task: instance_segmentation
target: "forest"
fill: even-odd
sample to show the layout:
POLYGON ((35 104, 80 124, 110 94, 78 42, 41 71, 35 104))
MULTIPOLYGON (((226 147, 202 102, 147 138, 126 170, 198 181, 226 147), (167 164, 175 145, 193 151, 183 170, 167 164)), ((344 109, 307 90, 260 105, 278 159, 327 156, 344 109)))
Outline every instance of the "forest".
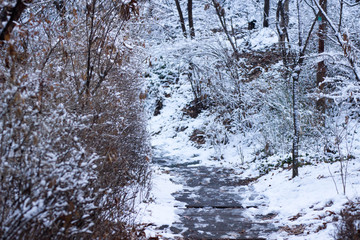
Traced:
MULTIPOLYGON (((360 239, 360 134, 359 130, 360 110, 360 0, 354 0, 110 0, 0 0, 0 208, 0 239, 152 239, 182 239, 182 233, 167 232, 154 222, 160 221, 154 211, 164 214, 165 210, 157 207, 149 216, 150 209, 161 201, 155 197, 167 188, 175 188, 168 196, 174 199, 178 187, 173 166, 214 166, 218 169, 233 169, 241 179, 249 179, 249 190, 263 194, 267 207, 256 209, 263 214, 274 214, 269 221, 280 229, 265 239, 360 239), (155 187, 159 178, 165 181, 161 189, 155 187), (159 159, 173 163, 165 166, 159 159), (280 207, 289 203, 288 208, 280 207)), ((172 221, 181 221, 175 216, 172 221)))

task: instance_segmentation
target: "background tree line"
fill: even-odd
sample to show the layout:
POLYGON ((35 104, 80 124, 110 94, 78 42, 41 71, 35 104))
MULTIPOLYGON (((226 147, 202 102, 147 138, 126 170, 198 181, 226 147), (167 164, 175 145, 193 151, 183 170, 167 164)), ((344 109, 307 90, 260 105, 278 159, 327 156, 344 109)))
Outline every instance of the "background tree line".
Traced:
MULTIPOLYGON (((229 137, 240 133, 244 134, 243 141, 259 144, 257 158, 265 159, 276 153, 291 153, 291 165, 294 171, 293 176, 298 176, 298 166, 304 164, 304 157, 308 149, 313 155, 305 161, 313 162, 334 159, 342 161, 350 158, 352 150, 345 146, 356 132, 359 113, 359 75, 358 71, 359 37, 360 31, 355 17, 358 13, 358 1, 307 0, 303 1, 269 0, 248 2, 207 0, 194 2, 173 0, 158 3, 159 8, 166 6, 173 9, 173 18, 178 25, 165 33, 170 37, 171 41, 178 42, 178 48, 169 54, 180 55, 179 64, 179 77, 186 76, 192 87, 194 100, 189 106, 196 116, 203 111, 210 111, 217 121, 201 128, 201 133, 207 137, 209 145, 219 145, 219 156, 228 143, 229 137), (253 36, 270 37, 262 34, 269 33, 266 29, 277 32, 278 42, 264 50, 251 45, 254 41, 253 36), (194 29, 195 41, 185 42, 180 35, 187 37, 186 22, 194 29), (186 16, 181 9, 187 9, 187 13, 194 16, 186 16)), ((167 17, 171 14, 169 9, 167 17)))

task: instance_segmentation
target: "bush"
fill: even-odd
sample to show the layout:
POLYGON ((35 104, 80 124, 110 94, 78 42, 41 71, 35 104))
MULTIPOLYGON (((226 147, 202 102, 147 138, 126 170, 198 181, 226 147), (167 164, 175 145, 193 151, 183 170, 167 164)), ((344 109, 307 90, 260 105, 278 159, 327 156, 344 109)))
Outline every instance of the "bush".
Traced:
POLYGON ((335 238, 337 240, 359 240, 360 238, 360 202, 349 202, 347 206, 340 212, 341 220, 337 227, 337 230, 335 238))
POLYGON ((125 239, 134 234, 133 225, 134 205, 139 194, 146 196, 150 174, 148 162, 149 145, 146 130, 145 118, 139 97, 141 85, 139 74, 141 70, 141 48, 133 49, 125 44, 140 44, 130 35, 136 32, 131 26, 132 18, 122 16, 136 10, 132 0, 128 6, 120 1, 113 3, 93 1, 91 6, 80 2, 67 2, 62 6, 64 10, 58 11, 58 5, 31 4, 23 14, 20 27, 15 28, 11 36, 11 41, 4 41, 0 46, 0 90, 0 214, 0 239, 47 239, 92 238, 105 239, 116 237, 125 239), (86 11, 82 7, 87 6, 86 11))

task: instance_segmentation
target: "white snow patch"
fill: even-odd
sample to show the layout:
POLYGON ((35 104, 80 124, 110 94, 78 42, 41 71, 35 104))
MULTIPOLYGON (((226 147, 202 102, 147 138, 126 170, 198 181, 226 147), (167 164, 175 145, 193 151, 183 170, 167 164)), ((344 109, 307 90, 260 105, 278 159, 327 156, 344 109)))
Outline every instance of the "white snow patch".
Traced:
POLYGON ((272 235, 269 239, 331 239, 335 232, 336 226, 332 219, 334 215, 340 212, 346 202, 359 196, 360 184, 360 163, 355 160, 349 162, 348 173, 348 179, 345 196, 343 193, 343 187, 339 170, 339 163, 327 164, 329 163, 322 163, 315 166, 305 166, 299 169, 301 175, 295 178, 291 178, 292 171, 288 170, 277 170, 260 178, 253 186, 255 191, 265 196, 269 202, 262 210, 254 211, 253 214, 258 214, 263 210, 262 214, 273 213, 279 214, 271 221, 277 223, 278 226, 293 226, 302 224, 306 226, 304 233, 297 236, 289 235, 284 231, 272 235), (317 229, 325 223, 327 228, 319 231, 317 229))
POLYGON ((155 228, 165 225, 171 226, 172 223, 179 220, 177 215, 175 206, 181 205, 182 203, 176 201, 171 194, 182 189, 181 185, 174 184, 170 179, 170 175, 163 171, 158 169, 154 171, 153 176, 152 196, 151 197, 152 201, 149 203, 143 203, 140 208, 142 209, 141 214, 138 218, 138 222, 144 224, 149 224, 145 231, 147 237, 151 237, 162 236, 168 238, 173 238, 175 235, 171 233, 166 230, 159 230, 155 228))
POLYGON ((277 43, 278 41, 278 37, 276 32, 270 28, 262 28, 257 34, 250 39, 251 47, 252 45, 252 50, 259 50, 264 48, 265 47, 270 46, 277 43))

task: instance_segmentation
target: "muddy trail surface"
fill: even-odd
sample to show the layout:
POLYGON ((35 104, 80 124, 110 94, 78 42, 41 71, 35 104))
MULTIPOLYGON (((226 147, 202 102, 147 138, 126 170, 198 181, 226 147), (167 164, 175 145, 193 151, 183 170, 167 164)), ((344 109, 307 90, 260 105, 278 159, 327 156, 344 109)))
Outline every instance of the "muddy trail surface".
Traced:
POLYGON ((218 167, 204 166, 200 165, 198 161, 190 161, 180 163, 169 158, 154 158, 153 163, 168 171, 172 176, 172 181, 183 186, 182 190, 173 194, 174 198, 178 201, 177 212, 181 220, 170 225, 163 225, 159 229, 169 228, 173 233, 181 235, 183 239, 266 239, 269 234, 277 231, 276 227, 271 223, 271 215, 257 215, 250 217, 248 212, 260 208, 266 208, 266 199, 248 186, 251 179, 241 179, 241 176, 237 175, 234 170, 218 167))

